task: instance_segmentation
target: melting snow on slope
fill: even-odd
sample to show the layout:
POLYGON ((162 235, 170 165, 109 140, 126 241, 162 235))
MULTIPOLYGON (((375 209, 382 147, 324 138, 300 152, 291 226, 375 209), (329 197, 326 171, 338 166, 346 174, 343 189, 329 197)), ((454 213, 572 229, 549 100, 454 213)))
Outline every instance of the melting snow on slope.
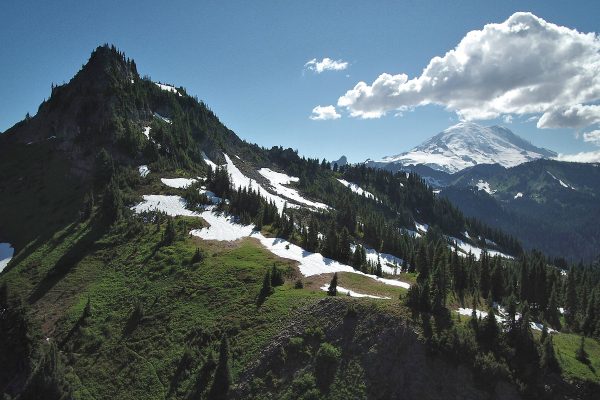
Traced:
POLYGON ((353 192, 365 197, 377 200, 375 196, 371 193, 363 189, 356 184, 351 182, 349 182, 343 179, 337 179, 339 182, 348 188, 353 192))
POLYGON ((207 240, 234 241, 251 235, 254 229, 254 225, 245 225, 237 224, 234 217, 224 215, 215 213, 209 210, 202 213, 201 215, 204 220, 210 224, 210 227, 197 230, 193 230, 189 233, 200 238, 207 240))
POLYGON ((144 128, 143 132, 144 136, 148 139, 146 140, 150 140, 150 133, 151 127, 149 126, 145 127, 144 128))
POLYGON ((183 96, 179 92, 174 86, 160 83, 154 82, 159 88, 165 91, 171 92, 180 95, 178 96, 183 96))
MULTIPOLYGON (((288 203, 286 200, 279 196, 274 195, 270 193, 254 180, 247 177, 236 167, 227 154, 224 154, 227 170, 231 177, 232 184, 236 189, 241 188, 252 188, 259 191, 261 196, 270 202, 273 201, 277 207, 280 213, 283 211, 284 205, 288 203)), ((296 206, 292 204, 288 204, 289 208, 295 208, 296 206)))
POLYGON ((154 116, 169 124, 172 124, 172 121, 168 118, 164 117, 161 115, 155 112, 154 111, 154 116))
POLYGON ((162 183, 167 186, 173 188, 186 188, 195 182, 196 182, 196 179, 192 178, 161 178, 162 183))
POLYGON ((205 195, 209 200, 212 204, 217 205, 223 200, 222 198, 218 196, 213 192, 208 190, 203 186, 200 190, 200 193, 205 195))
POLYGON ((558 181, 560 185, 566 188, 570 188, 571 189, 576 190, 575 188, 567 184, 560 179, 558 178, 548 171, 546 171, 552 178, 558 181))
POLYGON ((415 220, 415 225, 417 229, 418 232, 423 233, 427 233, 429 226, 428 224, 421 224, 416 221, 415 220))
POLYGON ((496 191, 491 189, 489 183, 485 181, 481 180, 480 179, 476 185, 479 191, 484 191, 491 195, 495 193, 496 191))
POLYGON ((205 163, 210 166, 213 170, 216 170, 218 166, 214 162, 209 159, 207 155, 203 152, 201 152, 201 154, 205 163))
POLYGON ((514 199, 522 198, 523 197, 523 193, 519 192, 514 196, 514 199))
POLYGON ((209 223, 211 227, 191 231, 190 234, 209 240, 224 240, 228 241, 235 240, 245 237, 253 237, 259 240, 261 244, 274 254, 278 256, 299 262, 300 272, 305 276, 309 276, 337 272, 347 272, 359 274, 389 285, 401 287, 408 289, 410 284, 398 280, 382 278, 358 271, 352 267, 324 257, 319 253, 309 252, 300 247, 281 238, 267 238, 259 232, 254 230, 252 225, 245 226, 235 223, 234 219, 221 214, 214 213, 209 206, 203 213, 197 213, 186 209, 184 199, 178 196, 154 195, 144 195, 144 201, 132 208, 137 213, 148 211, 162 211, 171 216, 177 215, 202 217, 209 223))
MULTIPOLYGON (((479 260, 484 250, 478 247, 474 246, 459 239, 454 237, 447 237, 452 241, 456 242, 456 246, 463 251, 465 255, 472 253, 476 260, 479 260)), ((492 257, 499 256, 505 258, 513 259, 513 257, 504 253, 494 250, 486 249, 488 255, 492 257)), ((450 249, 454 247, 453 245, 449 245, 450 249)), ((459 251, 459 255, 463 255, 460 253, 459 251)))
POLYGON ((12 258, 14 254, 14 249, 10 243, 0 243, 0 272, 2 272, 6 267, 12 258))
POLYGON ((299 178, 290 176, 283 173, 275 172, 268 168, 261 168, 258 172, 269 181, 275 192, 287 198, 314 208, 321 209, 326 209, 329 207, 323 203, 311 201, 305 198, 295 189, 284 186, 294 182, 298 182, 299 178))
MULTIPOLYGON (((381 262, 382 267, 382 271, 387 274, 393 275, 397 275, 402 265, 403 261, 402 259, 390 254, 386 253, 378 253, 375 249, 364 247, 365 251, 367 260, 375 265, 377 264, 378 260, 381 262)), ((351 251, 354 252, 356 247, 355 245, 351 245, 351 251)))
POLYGON ((139 175, 142 177, 146 177, 150 172, 150 171, 147 165, 141 165, 138 167, 139 175))
POLYGON ((309 252, 298 246, 283 239, 277 238, 266 238, 259 232, 253 232, 252 237, 258 238, 262 244, 274 254, 283 258, 291 259, 300 262, 299 268, 301 273, 305 276, 320 275, 320 274, 337 272, 348 272, 362 275, 378 281, 385 284, 402 287, 408 289, 410 284, 398 280, 381 278, 374 275, 366 274, 356 270, 352 267, 331 259, 324 257, 319 253, 315 253, 309 252))
MULTIPOLYGON (((495 313, 495 317, 498 323, 503 323, 507 320, 507 316, 504 310, 500 307, 495 313)), ((457 311, 460 315, 471 316, 473 310, 470 308, 459 308, 457 311)), ((540 323, 536 322, 530 322, 530 327, 535 330, 542 331, 544 326, 540 323)), ((487 317, 488 313, 480 310, 476 310, 476 314, 479 318, 483 318, 487 317)), ((549 327, 547 327, 549 333, 556 333, 557 331, 549 327)), ((515 319, 518 320, 522 317, 518 312, 515 316, 515 319)))
POLYGON ((144 195, 143 197, 144 201, 131 208, 137 213, 149 211, 160 211, 165 213, 170 216, 198 216, 201 214, 187 209, 185 200, 181 196, 161 195, 144 195))
MULTIPOLYGON (((337 286, 337 292, 343 294, 347 295, 351 297, 363 298, 384 299, 390 299, 390 297, 384 297, 366 294, 364 294, 358 293, 348 289, 346 289, 340 286, 337 286)), ((329 283, 324 285, 319 288, 324 291, 328 291, 329 287, 329 283)))

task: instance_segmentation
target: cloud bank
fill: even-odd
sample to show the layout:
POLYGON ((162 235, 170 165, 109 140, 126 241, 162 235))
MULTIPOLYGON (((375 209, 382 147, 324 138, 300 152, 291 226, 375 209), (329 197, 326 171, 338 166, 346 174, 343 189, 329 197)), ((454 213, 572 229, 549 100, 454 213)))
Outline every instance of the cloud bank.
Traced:
POLYGON ((341 60, 333 60, 327 57, 318 62, 316 58, 308 61, 304 66, 306 70, 310 70, 318 74, 319 74, 325 71, 338 71, 347 69, 349 63, 345 61, 341 60))
POLYGON ((556 159, 560 161, 574 162, 585 163, 600 163, 600 150, 597 151, 583 152, 572 154, 559 154, 556 159))
POLYGON ((591 104, 600 100, 600 40, 595 33, 581 33, 576 30, 552 24, 530 13, 517 12, 501 23, 484 25, 483 29, 469 32, 454 49, 450 50, 442 57, 433 57, 420 76, 411 79, 405 74, 382 74, 370 84, 360 82, 338 99, 338 106, 347 110, 351 116, 361 118, 378 118, 390 112, 400 111, 428 104, 436 104, 456 113, 463 120, 484 120, 509 115, 541 115, 536 123, 539 128, 572 127, 583 127, 600 122, 600 106, 591 104))
POLYGON ((309 118, 313 120, 332 120, 341 118, 341 115, 338 113, 333 105, 325 106, 319 106, 313 107, 312 114, 309 118))

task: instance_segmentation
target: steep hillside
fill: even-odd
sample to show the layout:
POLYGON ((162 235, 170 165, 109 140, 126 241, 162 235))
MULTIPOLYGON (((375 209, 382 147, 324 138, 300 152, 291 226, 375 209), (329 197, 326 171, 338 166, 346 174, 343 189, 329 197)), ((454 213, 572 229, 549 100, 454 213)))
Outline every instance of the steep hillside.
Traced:
POLYGON ((467 215, 475 217, 491 225, 499 228, 519 238, 527 248, 536 248, 552 256, 560 256, 575 260, 583 259, 592 260, 599 256, 600 231, 596 222, 600 217, 600 168, 593 164, 568 163, 546 160, 541 160, 506 169, 499 166, 478 166, 454 175, 453 180, 442 190, 440 195, 447 197, 467 215))

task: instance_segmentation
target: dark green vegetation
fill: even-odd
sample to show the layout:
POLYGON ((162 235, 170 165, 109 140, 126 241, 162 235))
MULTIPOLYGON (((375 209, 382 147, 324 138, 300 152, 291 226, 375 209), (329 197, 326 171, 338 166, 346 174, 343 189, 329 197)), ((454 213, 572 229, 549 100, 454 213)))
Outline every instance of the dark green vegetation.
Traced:
POLYGON ((598 380, 600 309, 598 266, 574 266, 566 276, 539 253, 523 253, 519 241, 474 219, 465 218, 449 201, 436 197, 420 177, 349 166, 332 170, 328 162, 299 157, 292 149, 264 149, 244 142, 223 126, 205 104, 185 94, 163 91, 147 78, 138 77, 134 61, 105 45, 94 52, 88 64, 68 84, 55 87, 37 114, 0 135, 0 186, 12 196, 0 196, 1 239, 13 242, 18 253, 0 277, 0 389, 10 398, 90 399, 207 398, 330 399, 363 398, 517 398, 522 395, 549 396, 545 384, 561 395, 592 398, 598 380), (382 276, 393 266, 367 260, 368 247, 401 257, 400 278, 414 284, 409 292, 354 273, 335 274, 336 285, 362 293, 386 296, 391 300, 353 299, 320 290, 333 276, 301 277, 295 263, 274 256, 252 238, 233 242, 202 241, 188 234, 205 223, 199 218, 170 217, 154 212, 135 215, 130 209, 145 193, 182 195, 190 209, 199 209, 209 201, 196 184, 185 190, 168 188, 160 183, 160 176, 202 176, 207 188, 230 201, 217 207, 261 228, 265 235, 275 235, 371 274, 382 276), (281 214, 253 190, 233 188, 225 169, 210 170, 201 153, 222 164, 224 153, 241 157, 234 162, 246 175, 267 186, 256 170, 265 166, 300 178, 295 187, 308 197, 332 206, 327 212, 288 207, 281 214), (497 302, 526 316, 503 331, 491 318, 481 321, 457 318, 455 307, 497 302), (449 236, 514 255, 518 261, 483 256, 480 261, 451 247, 449 236), (569 333, 539 337, 528 330, 527 316, 569 333), (375 199, 355 195, 335 179, 352 181, 375 195, 375 199), (415 229, 415 221, 431 225, 420 238, 406 231, 415 229), (146 179, 138 176, 137 165, 147 164, 152 172, 146 179), (579 350, 581 333, 585 334, 585 358, 579 350), (149 141, 142 132, 145 126, 151 126, 149 141))

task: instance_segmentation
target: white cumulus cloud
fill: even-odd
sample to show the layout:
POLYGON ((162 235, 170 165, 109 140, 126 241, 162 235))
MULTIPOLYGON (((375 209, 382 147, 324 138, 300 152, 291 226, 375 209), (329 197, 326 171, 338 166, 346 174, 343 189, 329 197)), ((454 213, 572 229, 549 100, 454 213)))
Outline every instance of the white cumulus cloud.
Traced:
POLYGON ((594 33, 584 33, 548 22, 530 13, 517 12, 501 23, 486 24, 481 30, 469 31, 456 47, 441 57, 433 57, 420 75, 411 79, 405 74, 382 74, 371 84, 360 82, 338 99, 338 106, 347 109, 351 116, 362 118, 379 118, 389 112, 429 104, 437 104, 457 113, 462 120, 484 120, 508 115, 541 114, 537 127, 581 127, 600 121, 600 106, 588 105, 600 100, 600 38, 594 33))
POLYGON ((313 107, 312 114, 309 118, 313 120, 331 120, 338 119, 342 116, 338 113, 333 105, 325 106, 319 106, 313 107))
POLYGON ((550 109, 543 114, 537 123, 538 128, 577 128, 591 125, 600 122, 600 105, 587 105, 577 104, 571 106, 554 108, 550 109))
POLYGON ((334 60, 327 57, 319 61, 315 58, 307 62, 304 66, 307 69, 315 72, 319 74, 325 71, 331 70, 332 71, 337 71, 344 70, 348 67, 349 63, 340 59, 341 60, 334 60))
POLYGON ((583 139, 585 142, 589 142, 594 144, 600 146, 600 130, 595 130, 593 131, 587 132, 583 134, 583 139))
POLYGON ((600 149, 599 151, 583 152, 572 154, 559 154, 556 159, 560 161, 574 162, 585 163, 600 163, 600 149))

